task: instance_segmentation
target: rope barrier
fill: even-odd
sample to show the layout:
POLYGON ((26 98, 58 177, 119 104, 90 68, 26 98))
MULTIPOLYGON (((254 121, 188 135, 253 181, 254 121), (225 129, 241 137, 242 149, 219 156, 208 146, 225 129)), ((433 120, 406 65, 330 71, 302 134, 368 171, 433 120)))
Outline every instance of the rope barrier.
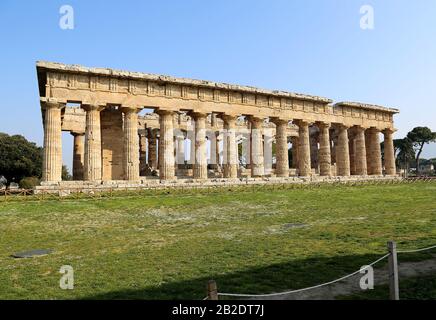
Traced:
MULTIPOLYGON (((360 268, 359 270, 347 275, 332 281, 310 287, 294 290, 279 293, 263 294, 244 294, 226 293, 222 293, 218 292, 218 296, 241 297, 269 297, 285 295, 300 292, 306 291, 314 289, 332 284, 341 281, 357 274, 361 272, 360 268)), ((376 260, 367 266, 372 266, 386 258, 391 254, 387 254, 376 260)))
POLYGON ((427 251, 432 249, 436 249, 436 245, 429 247, 420 249, 410 250, 400 250, 396 252, 398 253, 413 253, 427 251))

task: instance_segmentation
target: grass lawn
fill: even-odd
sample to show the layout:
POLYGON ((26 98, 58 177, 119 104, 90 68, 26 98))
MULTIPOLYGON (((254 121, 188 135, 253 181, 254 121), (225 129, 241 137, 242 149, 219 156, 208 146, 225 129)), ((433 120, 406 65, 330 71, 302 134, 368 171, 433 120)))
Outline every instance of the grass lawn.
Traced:
MULTIPOLYGON (((331 280, 353 271, 385 254, 387 241, 393 239, 397 241, 399 249, 414 249, 436 244, 436 183, 419 183, 414 184, 323 187, 312 189, 280 190, 178 194, 132 197, 97 200, 38 201, 30 202, 0 202, 0 299, 104 299, 117 298, 162 299, 203 299, 207 280, 216 279, 220 292, 267 293, 304 287, 331 280), (60 269, 61 265, 70 265, 74 268, 75 290, 59 289, 60 269), (54 249, 53 254, 31 259, 13 259, 12 253, 39 248, 54 249)), ((429 254, 411 255, 409 259, 426 259, 429 254)))

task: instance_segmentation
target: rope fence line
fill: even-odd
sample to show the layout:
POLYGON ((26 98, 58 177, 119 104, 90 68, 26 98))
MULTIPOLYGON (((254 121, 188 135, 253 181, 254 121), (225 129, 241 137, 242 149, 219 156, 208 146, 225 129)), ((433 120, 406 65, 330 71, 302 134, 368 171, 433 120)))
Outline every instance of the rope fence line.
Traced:
MULTIPOLYGON (((296 293, 310 290, 314 289, 333 284, 334 283, 344 280, 357 274, 361 272, 361 269, 358 270, 352 273, 342 277, 328 282, 313 286, 305 288, 288 291, 284 292, 267 294, 245 294, 223 293, 218 292, 218 296, 222 296, 245 297, 267 297, 278 296, 296 293)), ((388 257, 391 254, 387 254, 367 265, 368 266, 372 266, 384 259, 388 257)))
POLYGON ((396 250, 396 243, 393 241, 389 241, 388 246, 389 252, 378 259, 369 264, 365 265, 365 268, 361 268, 354 272, 334 280, 313 286, 299 289, 291 290, 283 292, 266 294, 255 294, 233 293, 218 292, 216 283, 213 279, 208 282, 208 296, 204 300, 217 300, 220 296, 224 297, 257 298, 262 298, 280 296, 307 291, 330 285, 354 276, 369 267, 374 265, 383 260, 389 257, 389 272, 391 299, 395 300, 399 300, 398 281, 398 269, 397 254, 414 253, 428 251, 436 248, 436 245, 424 248, 411 250, 396 250))
POLYGON ((415 253, 419 252, 428 251, 432 249, 436 249, 436 245, 432 246, 426 248, 411 250, 400 250, 396 252, 401 254, 405 253, 415 253))

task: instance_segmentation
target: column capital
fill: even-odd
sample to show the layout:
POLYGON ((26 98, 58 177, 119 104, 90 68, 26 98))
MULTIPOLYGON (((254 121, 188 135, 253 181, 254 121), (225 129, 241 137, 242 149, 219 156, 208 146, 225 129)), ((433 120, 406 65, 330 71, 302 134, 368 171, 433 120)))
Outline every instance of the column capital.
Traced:
POLYGON ((66 103, 62 102, 60 102, 56 99, 52 98, 42 98, 40 99, 41 107, 43 110, 50 109, 60 109, 64 107, 65 107, 66 103))
POLYGON ((261 118, 249 115, 248 117, 247 115, 247 120, 250 122, 252 130, 253 129, 261 129, 264 121, 263 118, 261 118))
POLYGON ((70 134, 75 137, 78 136, 84 136, 85 134, 85 132, 70 131, 70 134))
POLYGON ((270 120, 273 123, 277 126, 277 125, 281 125, 286 124, 286 126, 289 122, 290 121, 282 118, 276 117, 271 117, 270 120))
POLYGON ((255 115, 248 115, 247 118, 248 121, 253 122, 263 122, 264 120, 263 118, 254 116, 255 115))
POLYGON ((106 108, 106 105, 92 104, 82 104, 81 107, 83 109, 86 111, 97 111, 99 112, 106 108))
POLYGON ((331 124, 332 123, 319 121, 315 123, 318 128, 324 128, 329 129, 331 126, 331 124))
POLYGON ((360 126, 357 125, 353 127, 354 130, 358 133, 359 133, 363 132, 367 130, 367 128, 360 126))
POLYGON ((159 116, 172 115, 177 111, 172 110, 168 110, 158 109, 160 110, 156 110, 156 112, 159 116))
POLYGON ((336 123, 335 126, 336 127, 339 129, 345 129, 345 130, 350 128, 350 126, 342 123, 336 123))
POLYGON ((309 126, 311 122, 307 120, 301 119, 294 119, 293 122, 295 124, 298 126, 309 126))
POLYGON ((381 131, 383 134, 393 134, 398 130, 394 128, 386 128, 381 131))
POLYGON ((239 116, 227 114, 221 114, 217 116, 222 119, 224 121, 236 121, 238 117, 239 116))
POLYGON ((121 105, 121 108, 120 108, 123 113, 137 113, 143 108, 139 106, 125 105, 121 105))
POLYGON ((209 115, 206 113, 202 112, 198 112, 190 111, 189 113, 188 111, 188 115, 192 117, 194 120, 197 119, 205 118, 209 115))
POLYGON ((381 130, 375 127, 371 127, 366 130, 376 133, 380 133, 381 131, 381 130))

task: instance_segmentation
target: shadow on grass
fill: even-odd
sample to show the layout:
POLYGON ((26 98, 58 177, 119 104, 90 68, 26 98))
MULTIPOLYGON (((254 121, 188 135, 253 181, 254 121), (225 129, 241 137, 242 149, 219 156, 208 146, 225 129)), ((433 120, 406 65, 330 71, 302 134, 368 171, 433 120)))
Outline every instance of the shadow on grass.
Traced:
MULTIPOLYGON (((365 255, 352 255, 329 257, 316 257, 300 260, 295 260, 284 263, 271 265, 243 270, 230 273, 208 274, 203 277, 165 283, 157 287, 147 287, 140 289, 128 289, 108 292, 91 296, 84 297, 83 299, 186 299, 202 300, 206 295, 206 285, 209 279, 216 280, 219 292, 234 293, 246 293, 253 294, 274 293, 307 287, 330 281, 359 270, 361 266, 366 265, 380 258, 384 254, 367 254, 365 255)), ((387 264, 387 258, 375 265, 381 267, 387 264)))

